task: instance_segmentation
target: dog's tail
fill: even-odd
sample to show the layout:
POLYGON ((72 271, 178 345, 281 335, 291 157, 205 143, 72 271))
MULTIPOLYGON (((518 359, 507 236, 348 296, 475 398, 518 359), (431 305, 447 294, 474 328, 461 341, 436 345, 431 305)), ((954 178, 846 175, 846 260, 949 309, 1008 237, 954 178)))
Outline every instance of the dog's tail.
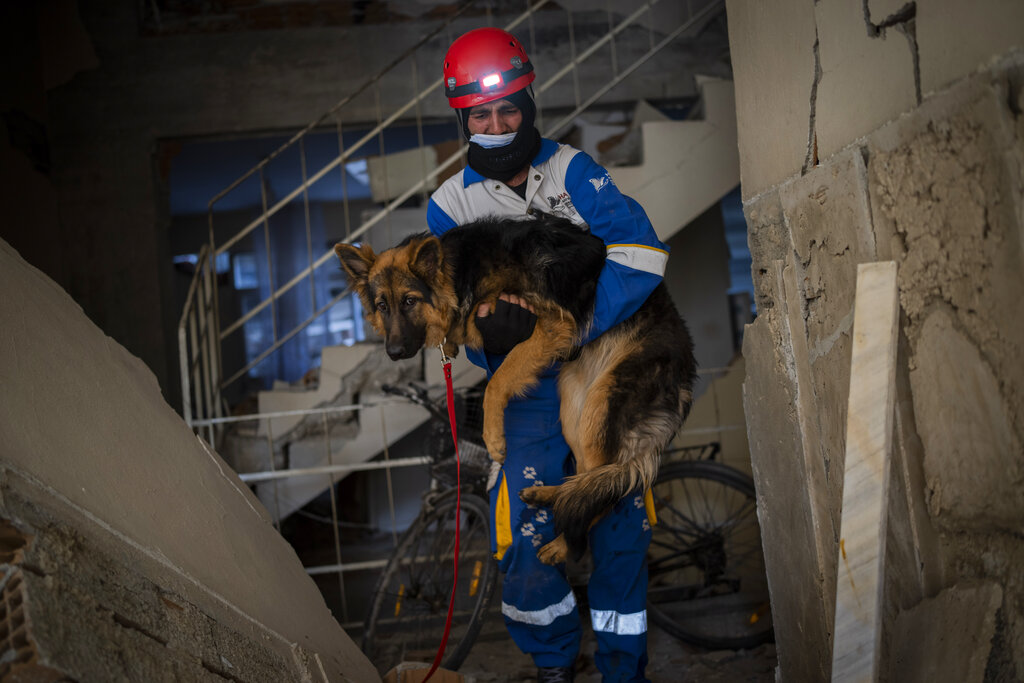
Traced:
POLYGON ((589 529, 597 517, 603 514, 628 494, 635 493, 639 506, 643 505, 644 492, 653 484, 656 477, 661 448, 652 448, 643 453, 572 476, 562 483, 553 506, 556 532, 563 534, 573 557, 578 559, 586 549, 589 529))

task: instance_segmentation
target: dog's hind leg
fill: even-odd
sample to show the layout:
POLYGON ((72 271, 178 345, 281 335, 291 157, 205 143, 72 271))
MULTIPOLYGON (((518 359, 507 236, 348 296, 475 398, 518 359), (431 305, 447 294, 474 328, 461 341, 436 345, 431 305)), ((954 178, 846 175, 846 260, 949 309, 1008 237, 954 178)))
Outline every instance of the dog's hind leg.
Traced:
MULTIPOLYGON (((566 561, 570 553, 570 549, 565 534, 559 534, 555 539, 541 547, 538 551, 537 555, 542 563, 550 565, 556 565, 566 561)), ((594 518, 587 528, 587 532, 602 518, 600 516, 594 518)), ((578 557, 582 553, 576 553, 578 557)))
MULTIPOLYGON (((558 503, 563 496, 571 497, 577 494, 573 482, 585 473, 606 464, 608 456, 605 452, 605 424, 608 415, 607 386, 610 376, 608 370, 597 364, 580 364, 576 362, 565 366, 561 372, 559 388, 562 398, 561 414, 565 439, 576 456, 577 474, 568 480, 568 485, 528 487, 518 493, 524 502, 552 508, 563 506, 558 503)), ((586 533, 601 516, 589 519, 563 518, 556 514, 556 528, 564 529, 574 537, 584 539, 581 546, 578 540, 571 548, 565 533, 560 533, 556 538, 539 549, 537 555, 542 563, 554 565, 565 562, 570 554, 580 556, 586 548, 586 533)), ((614 358, 604 355, 601 360, 614 363, 614 358)))
POLYGON ((556 565, 566 561, 568 557, 569 551, 567 543, 564 534, 560 534, 552 541, 546 544, 539 549, 537 553, 538 559, 543 563, 549 565, 556 565))
MULTIPOLYGON (((636 355, 638 341, 634 335, 613 329, 588 345, 578 360, 563 367, 559 381, 563 430, 576 458, 577 472, 559 486, 550 505, 554 512, 557 530, 563 534, 566 551, 578 557, 586 548, 588 531, 596 521, 630 491, 649 484, 654 475, 647 458, 637 458, 636 447, 641 445, 632 433, 613 428, 622 418, 612 410, 612 398, 623 386, 634 387, 636 382, 631 373, 624 377, 619 369, 636 355)), ((561 552, 561 545, 544 550, 546 558, 555 559, 561 552)))
POLYGON ((571 348, 575 340, 577 329, 570 315, 539 315, 533 334, 510 351, 487 385, 483 402, 484 414, 483 437, 492 458, 503 463, 506 453, 504 430, 504 411, 510 399, 516 396, 522 396, 537 384, 540 373, 571 348))

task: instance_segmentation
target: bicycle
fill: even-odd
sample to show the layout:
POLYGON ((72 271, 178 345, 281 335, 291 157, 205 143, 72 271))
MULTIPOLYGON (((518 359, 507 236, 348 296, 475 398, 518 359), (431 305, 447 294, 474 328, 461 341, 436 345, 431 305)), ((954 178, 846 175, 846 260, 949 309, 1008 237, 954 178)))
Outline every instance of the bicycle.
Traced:
POLYGON ((773 630, 767 584, 756 513, 754 482, 750 476, 715 459, 720 452, 720 443, 713 443, 666 451, 652 491, 656 516, 648 558, 648 614, 653 622, 672 635, 691 644, 711 649, 735 649, 755 647, 772 639, 773 630), (698 458, 689 457, 696 450, 698 458))
POLYGON ((439 405, 430 399, 426 390, 412 385, 401 388, 383 386, 383 392, 402 397, 425 408, 432 415, 424 450, 431 462, 432 489, 426 493, 418 517, 403 535, 389 559, 374 590, 374 597, 363 628, 362 650, 382 671, 403 660, 431 660, 442 639, 451 592, 456 518, 460 521, 459 574, 450 636, 441 666, 456 671, 465 659, 477 637, 494 594, 498 571, 490 550, 490 520, 486 486, 491 461, 482 440, 482 388, 458 388, 454 395, 463 494, 457 508, 454 447, 444 397, 439 405))
MULTIPOLYGON (((648 558, 648 613, 652 621, 679 640, 710 649, 750 648, 770 640, 773 632, 757 522, 753 480, 749 476, 716 460, 721 446, 716 442, 667 451, 652 491, 656 516, 648 558)), ((433 417, 425 452, 431 457, 433 478, 448 487, 427 492, 419 517, 403 536, 382 573, 364 628, 363 651, 381 667, 406 659, 431 659, 441 640, 450 592, 455 520, 454 455, 446 412, 429 400, 424 389, 390 389, 386 390, 427 408, 433 417)), ((460 457, 469 481, 464 483, 461 509, 462 537, 456 607, 449 644, 441 665, 456 671, 471 650, 489 609, 497 580, 497 567, 489 552, 490 520, 484 485, 490 461, 480 435, 482 389, 458 390, 456 397, 460 457)), ((585 576, 569 576, 575 588, 585 584, 585 576)))

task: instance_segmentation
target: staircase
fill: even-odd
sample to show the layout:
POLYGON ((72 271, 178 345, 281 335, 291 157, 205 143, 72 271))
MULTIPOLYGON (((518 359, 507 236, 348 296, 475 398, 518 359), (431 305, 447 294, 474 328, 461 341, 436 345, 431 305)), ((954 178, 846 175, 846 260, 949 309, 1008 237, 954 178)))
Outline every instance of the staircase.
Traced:
MULTIPOLYGON (((396 110, 386 113, 380 105, 382 84, 411 68, 411 81, 418 84, 419 60, 470 27, 465 20, 470 10, 478 12, 494 3, 467 3, 353 92, 209 201, 210 240, 202 249, 178 329, 184 417, 189 424, 214 445, 232 418, 228 417, 223 392, 352 294, 346 289, 319 297, 313 280, 337 268, 332 250, 324 250, 311 238, 311 195, 329 179, 339 177, 345 221, 344 241, 368 241, 379 247, 399 238, 392 230, 410 197, 425 197, 445 177, 460 168, 465 146, 458 143, 430 144, 426 139, 431 128, 423 109, 441 96, 441 79, 437 78, 396 110), (244 240, 265 243, 270 295, 236 318, 221 310, 221 295, 214 267, 218 258, 235 252, 244 240), (270 257, 270 223, 283 209, 304 209, 307 251, 304 266, 293 273, 275 273, 270 257), (373 154, 367 167, 386 205, 374 213, 352 216, 346 184, 352 161, 373 154), (225 371, 224 350, 257 316, 269 316, 274 323, 270 340, 249 362, 225 371), (217 209, 242 188, 259 182, 261 211, 231 237, 223 238, 224 212, 217 209), (289 154, 301 159, 301 181, 278 199, 268 189, 267 168, 289 154), (278 313, 287 299, 309 289, 312 314, 288 329, 278 329, 278 313), (375 124, 362 123, 363 134, 353 142, 346 142, 355 125, 345 117, 356 101, 372 97, 377 103, 375 124), (337 155, 316 164, 308 151, 314 136, 333 129, 337 134, 337 155), (397 155, 385 153, 388 132, 412 125, 419 143, 397 155)), ((592 20, 587 35, 577 38, 574 21, 593 4, 574 0, 558 3, 536 0, 503 28, 521 36, 529 54, 542 66, 534 87, 538 103, 538 126, 545 137, 557 137, 570 129, 584 112, 601 103, 615 87, 627 81, 661 51, 688 39, 724 12, 724 0, 650 0, 640 4, 618 0, 607 1, 607 29, 594 37, 592 20), (568 54, 561 67, 534 45, 536 34, 555 30, 568 34, 568 54), (647 50, 624 49, 624 36, 647 35, 647 50), (600 86, 584 97, 581 92, 596 68, 602 69, 600 86), (565 92, 574 95, 566 105, 565 92), (546 102, 559 102, 545 110, 546 102)), ((706 80, 700 83, 702 117, 679 121, 654 116, 639 125, 643 157, 639 165, 608 168, 617 185, 646 208, 662 241, 667 239, 739 183, 734 104, 731 81, 706 80)), ((368 443, 365 452, 349 456, 354 460, 368 460, 381 450, 368 443)), ((426 225, 414 214, 412 224, 426 225)))
POLYGON ((610 167, 608 172, 622 192, 638 201, 645 209, 660 239, 664 242, 736 187, 740 181, 734 94, 732 81, 700 79, 702 118, 693 120, 675 121, 665 118, 641 122, 642 161, 639 165, 610 167))

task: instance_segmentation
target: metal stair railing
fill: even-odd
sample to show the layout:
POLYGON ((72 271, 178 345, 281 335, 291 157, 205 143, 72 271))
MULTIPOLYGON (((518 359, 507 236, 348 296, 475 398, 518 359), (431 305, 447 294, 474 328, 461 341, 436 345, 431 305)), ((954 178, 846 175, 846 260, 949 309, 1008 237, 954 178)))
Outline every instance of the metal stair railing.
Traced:
MULTIPOLYGON (((334 169, 340 169, 346 230, 343 241, 350 242, 359 239, 414 195, 425 192, 431 182, 465 155, 465 144, 366 220, 355 229, 350 229, 348 197, 345 185, 345 163, 376 138, 387 176, 382 133, 413 111, 418 140, 423 149, 423 120, 419 105, 426 97, 440 97, 440 77, 386 117, 380 106, 380 82, 407 60, 411 63, 413 84, 419 83, 415 53, 445 30, 475 3, 463 3, 453 15, 335 105, 211 199, 208 205, 209 241, 200 254, 178 330, 184 418, 195 429, 205 428, 207 439, 214 444, 214 427, 225 414, 221 392, 279 349, 352 292, 346 288, 319 306, 313 280, 316 270, 335 257, 330 249, 314 259, 310 230, 309 189, 334 169), (218 303, 216 261, 262 225, 271 294, 233 321, 222 321, 218 303), (304 206, 308 264, 285 283, 275 286, 268 219, 301 195, 304 206), (271 316, 272 342, 228 378, 223 375, 222 345, 228 337, 268 308, 271 316), (215 239, 216 205, 254 177, 260 181, 261 214, 218 246, 215 239), (341 110, 373 88, 376 104, 377 123, 352 145, 343 146, 341 110), (270 202, 265 173, 269 163, 296 147, 301 161, 302 182, 276 202, 270 202), (277 301, 309 277, 313 313, 288 331, 277 330, 277 301), (307 172, 306 137, 319 130, 333 117, 337 131, 339 154, 309 176, 307 172)), ((556 134, 665 47, 691 30, 700 29, 724 10, 724 0, 688 2, 684 21, 666 33, 659 25, 660 40, 655 40, 653 7, 661 0, 647 0, 618 22, 613 21, 611 0, 607 0, 608 31, 577 54, 572 10, 552 6, 547 9, 565 12, 569 35, 570 59, 550 77, 534 87, 538 102, 538 126, 547 138, 556 134), (607 45, 611 49, 612 77, 590 96, 580 97, 579 68, 607 45), (575 106, 552 125, 543 125, 542 95, 571 73, 575 106), (631 64, 620 70, 615 37, 640 24, 646 16, 650 48, 631 64)), ((535 0, 504 28, 511 31, 527 21, 531 45, 530 54, 536 54, 535 16, 550 0, 535 0)))
MULTIPOLYGON (((200 249, 178 328, 179 361, 182 386, 183 415, 189 424, 193 425, 192 415, 203 417, 220 417, 219 400, 219 384, 210 373, 217 365, 214 360, 218 353, 215 331, 216 325, 214 299, 215 270, 214 261, 210 256, 209 245, 203 245, 200 249)), ((214 444, 214 425, 206 424, 204 429, 208 443, 214 444)))

